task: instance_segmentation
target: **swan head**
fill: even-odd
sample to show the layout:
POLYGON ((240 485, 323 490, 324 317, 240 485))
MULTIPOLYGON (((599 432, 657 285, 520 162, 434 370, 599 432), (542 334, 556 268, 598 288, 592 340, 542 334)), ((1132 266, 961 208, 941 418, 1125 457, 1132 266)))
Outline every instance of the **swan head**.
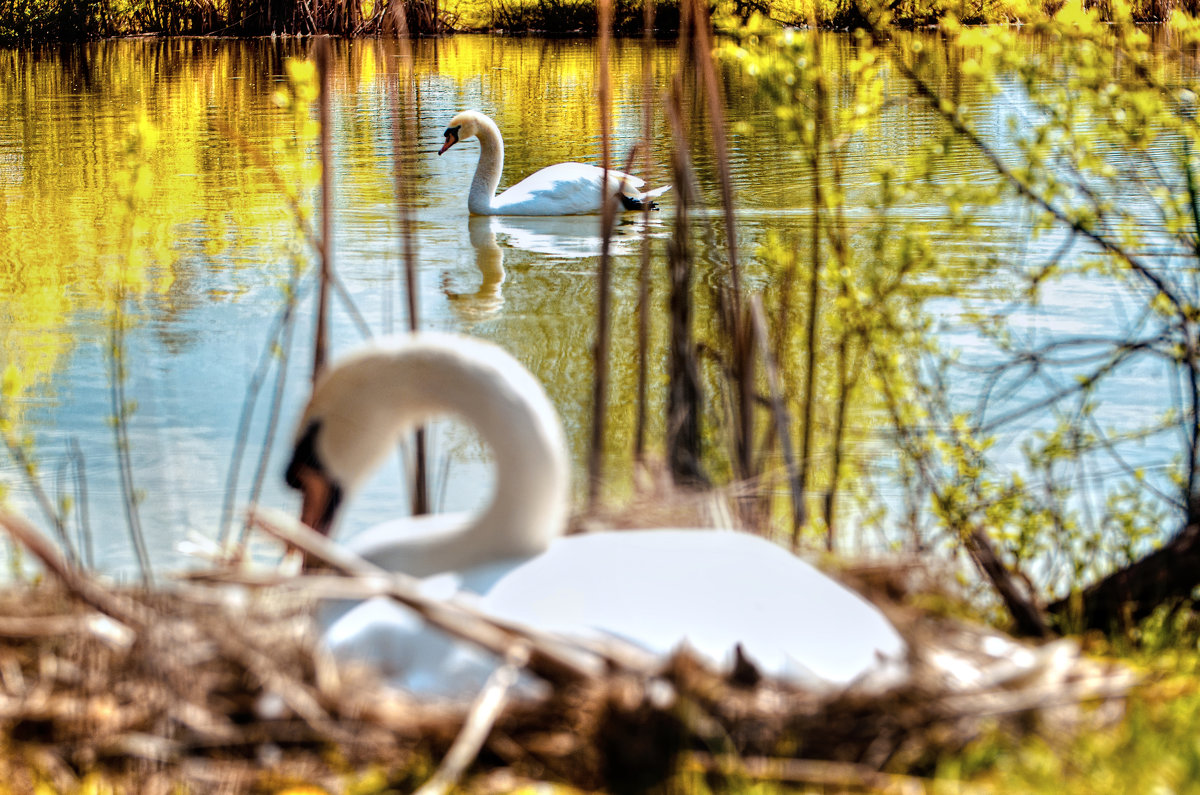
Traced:
POLYGON ((452 118, 444 133, 445 141, 438 154, 442 154, 455 144, 478 135, 479 131, 489 124, 494 125, 488 117, 478 111, 468 110, 459 113, 452 118))
MULTIPOLYGON (((546 538, 562 531, 569 493, 569 465, 565 439, 557 412, 536 378, 510 354, 490 342, 454 334, 424 332, 375 342, 340 360, 319 378, 298 426, 292 457, 286 472, 287 483, 302 493, 301 520, 317 531, 329 534, 343 504, 393 450, 405 433, 437 416, 453 415, 472 425, 496 456, 497 489, 488 509, 491 525, 529 525, 546 538)), ((539 537, 530 544, 543 545, 547 539, 539 537)))
POLYGON ((383 433, 372 430, 379 420, 379 409, 359 412, 365 406, 370 406, 378 389, 370 377, 370 367, 384 363, 387 349, 381 347, 360 352, 326 371, 318 380, 299 424, 292 455, 285 474, 287 484, 302 493, 301 521, 323 534, 329 533, 345 500, 370 474, 394 444, 393 435, 398 436, 403 429, 397 429, 385 439, 383 433), (359 395, 368 399, 360 402, 359 395))

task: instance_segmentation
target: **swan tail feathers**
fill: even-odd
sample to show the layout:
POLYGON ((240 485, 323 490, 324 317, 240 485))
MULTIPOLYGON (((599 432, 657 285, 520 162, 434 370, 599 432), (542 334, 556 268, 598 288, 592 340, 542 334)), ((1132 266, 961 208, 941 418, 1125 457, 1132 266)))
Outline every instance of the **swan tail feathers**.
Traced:
POLYGON ((618 193, 618 196, 622 203, 624 209, 633 211, 646 209, 648 204, 649 209, 654 210, 658 209, 658 203, 653 201, 654 198, 669 190, 671 186, 668 185, 663 187, 634 196, 623 193, 618 193))

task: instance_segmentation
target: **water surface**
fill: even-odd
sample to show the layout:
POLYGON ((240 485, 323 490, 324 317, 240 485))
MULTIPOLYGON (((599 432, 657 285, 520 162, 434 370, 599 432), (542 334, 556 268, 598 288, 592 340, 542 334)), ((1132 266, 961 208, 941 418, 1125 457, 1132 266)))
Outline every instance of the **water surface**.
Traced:
MULTIPOLYGON (((135 571, 122 514, 107 359, 111 321, 106 279, 128 251, 128 228, 116 220, 127 127, 144 115, 162 134, 152 157, 153 190, 139 207, 138 245, 153 253, 128 338, 131 451, 144 528, 156 567, 182 563, 176 544, 189 532, 215 538, 247 388, 259 368, 295 262, 315 261, 279 185, 300 186, 299 204, 311 208, 315 194, 303 187, 317 156, 310 144, 295 151, 293 119, 272 99, 285 80, 285 58, 307 54, 305 41, 128 40, 0 53, 0 366, 15 365, 22 379, 12 410, 22 432, 30 435, 43 480, 54 494, 72 493, 71 461, 83 461, 97 562, 108 571, 135 571)), ((496 118, 508 144, 502 188, 544 165, 566 160, 599 161, 595 42, 458 35, 414 45, 414 89, 408 105, 418 135, 398 143, 417 163, 411 207, 416 234, 421 325, 490 338, 509 350, 539 377, 564 417, 579 483, 587 448, 599 237, 596 218, 470 219, 465 204, 478 147, 470 141, 436 157, 443 128, 457 110, 475 107, 496 118)), ((392 160, 395 136, 394 45, 374 40, 335 44, 331 129, 336 183, 334 230, 336 268, 347 291, 374 336, 407 327, 392 160)), ((780 278, 754 256, 771 231, 804 240, 811 183, 805 164, 770 133, 775 118, 744 83, 729 80, 727 115, 742 126, 731 138, 739 237, 751 290, 768 287, 780 278)), ((618 227, 614 244, 613 394, 607 460, 617 479, 627 476, 633 421, 638 249, 643 231, 650 236, 660 270, 674 207, 670 193, 646 230, 630 217, 618 227)), ((938 131, 938 123, 890 80, 896 98, 879 125, 849 143, 845 175, 850 219, 863 215, 878 189, 875 165, 903 161, 938 131)), ((949 256, 962 255, 964 282, 1005 284, 1003 272, 980 273, 980 259, 1024 261, 1031 256, 1024 213, 1005 204, 982 216, 969 233, 947 227, 942 207, 916 203, 902 208, 908 220, 925 223, 949 256)), ((434 433, 436 497, 445 510, 477 506, 491 487, 485 452, 471 433, 441 425, 434 433)), ((268 451, 261 502, 291 510, 298 504, 280 478, 293 425, 306 397, 313 308, 304 301, 281 405, 281 441, 268 451)), ((621 163, 641 134, 641 42, 618 41, 614 48, 614 158, 621 163)), ((1067 283, 1058 300, 1028 315, 1028 325, 1077 329, 1101 322, 1089 309, 1118 299, 1067 283)), ((347 532, 406 510, 398 462, 379 474, 345 520, 347 532)), ((701 109, 693 93, 689 130, 698 183, 710 209, 718 205, 716 169, 701 109)), ((701 212, 699 278, 721 282, 722 231, 714 210, 701 212)), ((249 440, 236 503, 242 504, 263 449, 268 399, 263 397, 249 440)), ((659 114, 647 181, 667 182, 672 141, 659 114)), ((0 455, 0 474, 15 505, 36 517, 32 495, 12 460, 0 455)), ((338 303, 334 312, 334 352, 349 350, 363 338, 351 313, 338 303)), ((652 410, 661 410, 665 372, 660 313, 652 353, 652 410)), ((656 43, 651 54, 659 93, 676 61, 674 44, 656 43)), ((964 98, 994 115, 998 129, 1013 110, 1012 96, 964 98)), ((950 167, 959 176, 990 178, 982 158, 965 150, 950 167)), ((829 33, 826 51, 836 69, 854 50, 852 38, 829 33)), ((979 341, 953 322, 942 328, 947 340, 969 352, 979 341)), ((861 411, 854 437, 869 441, 882 419, 861 411)), ((878 445, 862 442, 850 454, 888 468, 878 445)), ((1116 408, 1136 414, 1154 399, 1127 397, 1116 408)), ((655 308, 664 306, 663 277, 656 271, 655 308)), ((697 323, 711 328, 710 308, 699 306, 697 323)), ((953 320, 956 302, 933 308, 953 320)), ((897 500, 885 483, 880 499, 897 500)))

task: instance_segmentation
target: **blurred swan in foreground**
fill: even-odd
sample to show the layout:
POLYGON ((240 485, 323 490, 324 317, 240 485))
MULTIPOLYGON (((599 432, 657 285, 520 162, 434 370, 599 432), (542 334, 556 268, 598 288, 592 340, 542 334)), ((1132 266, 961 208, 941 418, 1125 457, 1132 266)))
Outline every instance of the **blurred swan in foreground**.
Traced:
MULTIPOLYGON (((477 607, 498 618, 578 638, 616 637, 664 657, 684 644, 714 666, 729 668, 737 645, 763 673, 812 687, 842 686, 864 677, 887 677, 902 670, 906 647, 898 633, 874 606, 806 563, 763 539, 739 533, 696 529, 637 530, 562 536, 568 512, 569 458, 558 415, 536 378, 504 350, 487 342, 454 335, 427 332, 373 344, 346 358, 320 378, 302 420, 287 482, 303 492, 302 520, 328 534, 344 501, 394 447, 403 432, 435 415, 452 414, 472 425, 493 451, 496 471, 495 498, 478 514, 402 518, 378 525, 352 538, 346 546, 378 566, 422 578, 427 595, 472 595, 477 607)), ((494 663, 465 645, 426 627, 403 607, 373 599, 329 620, 323 639, 339 657, 374 662, 393 684, 427 697, 465 697, 480 688, 494 663)))
MULTIPOLYGON (((504 143, 499 129, 493 120, 478 111, 466 110, 453 117, 445 132, 445 142, 439 151, 439 156, 460 141, 475 137, 480 141, 480 156, 468 197, 468 212, 477 215, 527 215, 538 216, 587 214, 601 212, 601 187, 605 178, 604 170, 596 166, 575 162, 561 163, 541 169, 500 194, 496 194, 503 167, 504 143)), ((643 193, 644 180, 610 168, 607 174, 605 195, 618 197, 626 210, 641 210, 656 197, 669 190, 670 185, 643 193)))

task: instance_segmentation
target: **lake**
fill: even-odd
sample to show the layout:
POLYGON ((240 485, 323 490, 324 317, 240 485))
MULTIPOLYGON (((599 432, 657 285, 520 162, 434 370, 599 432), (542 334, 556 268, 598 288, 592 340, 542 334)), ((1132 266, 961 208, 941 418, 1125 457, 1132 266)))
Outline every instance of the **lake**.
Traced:
MULTIPOLYGON (((309 138, 296 147, 293 118, 274 99, 286 83, 286 59, 308 54, 309 41, 290 39, 247 41, 138 39, 0 51, 0 365, 20 375, 7 409, 20 434, 29 436, 42 481, 53 499, 79 492, 83 471, 87 498, 72 511, 72 534, 86 509, 96 566, 123 577, 137 572, 124 517, 108 360, 112 322, 111 276, 128 255, 131 234, 147 267, 130 308, 126 346, 129 450, 142 524, 156 571, 188 563, 177 544, 187 536, 217 537, 247 389, 263 365, 294 265, 317 261, 298 229, 286 189, 311 209, 317 151, 309 138), (159 133, 146 176, 152 180, 133 217, 120 209, 128 127, 144 116, 159 133)), ((600 160, 595 41, 462 35, 414 43, 409 110, 417 136, 398 145, 414 163, 412 206, 421 327, 458 331, 494 340, 540 377, 566 424, 578 485, 583 483, 590 415, 599 233, 597 217, 470 219, 465 202, 479 147, 468 141, 437 157, 445 125, 458 110, 475 107, 495 118, 506 139, 504 187, 548 163, 600 160)), ((334 43, 331 134, 335 183, 334 246, 337 274, 371 335, 402 331, 407 324, 399 217, 394 196, 395 43, 365 40, 334 43)), ((739 246, 749 291, 769 289, 781 277, 755 254, 772 234, 803 242, 807 233, 812 181, 806 163, 772 134, 774 112, 745 82, 725 75, 739 246)), ((651 412, 657 417, 665 401, 665 247, 672 230, 676 193, 668 193, 645 229, 632 215, 621 220, 613 242, 613 373, 606 464, 619 494, 627 483, 633 427, 639 246, 646 233, 655 258, 651 412)), ((905 221, 927 225, 944 258, 956 266, 971 309, 1003 304, 1014 278, 995 262, 1030 262, 1059 244, 1053 237, 1029 243, 1030 215, 1013 201, 988 209, 966 230, 947 224, 945 208, 932 199, 904 205, 905 221)), ((313 308, 306 291, 287 363, 275 445, 264 447, 275 372, 269 373, 247 439, 234 506, 244 506, 259 461, 265 459, 261 503, 295 511, 299 500, 281 483, 293 426, 307 396, 313 308)), ((844 177, 850 221, 868 216, 880 162, 903 163, 941 129, 898 77, 887 75, 894 98, 877 125, 847 145, 844 177)), ((435 503, 448 511, 477 507, 491 488, 486 453, 471 433, 443 423, 432 432, 435 503)), ((705 208, 696 212, 699 281, 725 280, 716 161, 694 87, 688 87, 690 149, 705 208)), ((1125 300, 1085 282, 1065 281, 1022 319, 1025 327, 1077 334, 1108 327, 1108 306, 1125 300)), ((844 490, 902 511, 885 421, 868 407, 852 413, 851 462, 880 476, 844 490)), ((642 128, 641 41, 613 44, 613 163, 623 163, 642 128)), ((344 520, 344 533, 407 510, 400 465, 394 461, 370 483, 344 520)), ((982 363, 995 353, 961 318, 965 300, 945 298, 929 303, 941 339, 982 363)), ((1137 417, 1170 401, 1141 387, 1150 374, 1133 370, 1108 387, 1112 412, 1137 417)), ((650 173, 633 169, 653 186, 670 182, 671 137, 656 96, 650 173)), ((0 483, 8 483, 10 505, 42 520, 18 463, 0 453, 0 483)), ((993 121, 997 138, 1020 103, 1017 87, 997 95, 962 98, 993 121)), ((342 301, 334 300, 332 336, 335 355, 362 342, 360 325, 342 301)), ((673 42, 656 42, 651 51, 657 93, 667 86, 678 56, 673 42)), ((967 179, 994 180, 985 160, 965 148, 950 171, 967 179)), ((831 33, 822 38, 830 64, 841 70, 856 48, 851 36, 831 33)), ((1136 464, 1153 472, 1166 468, 1171 453, 1149 445, 1136 464)), ((955 383, 957 399, 969 405, 978 380, 955 383)), ((700 303, 697 326, 713 327, 712 306, 700 303)), ((662 419, 652 421, 651 438, 661 440, 662 419)), ((854 544, 879 539, 864 528, 854 544)))

